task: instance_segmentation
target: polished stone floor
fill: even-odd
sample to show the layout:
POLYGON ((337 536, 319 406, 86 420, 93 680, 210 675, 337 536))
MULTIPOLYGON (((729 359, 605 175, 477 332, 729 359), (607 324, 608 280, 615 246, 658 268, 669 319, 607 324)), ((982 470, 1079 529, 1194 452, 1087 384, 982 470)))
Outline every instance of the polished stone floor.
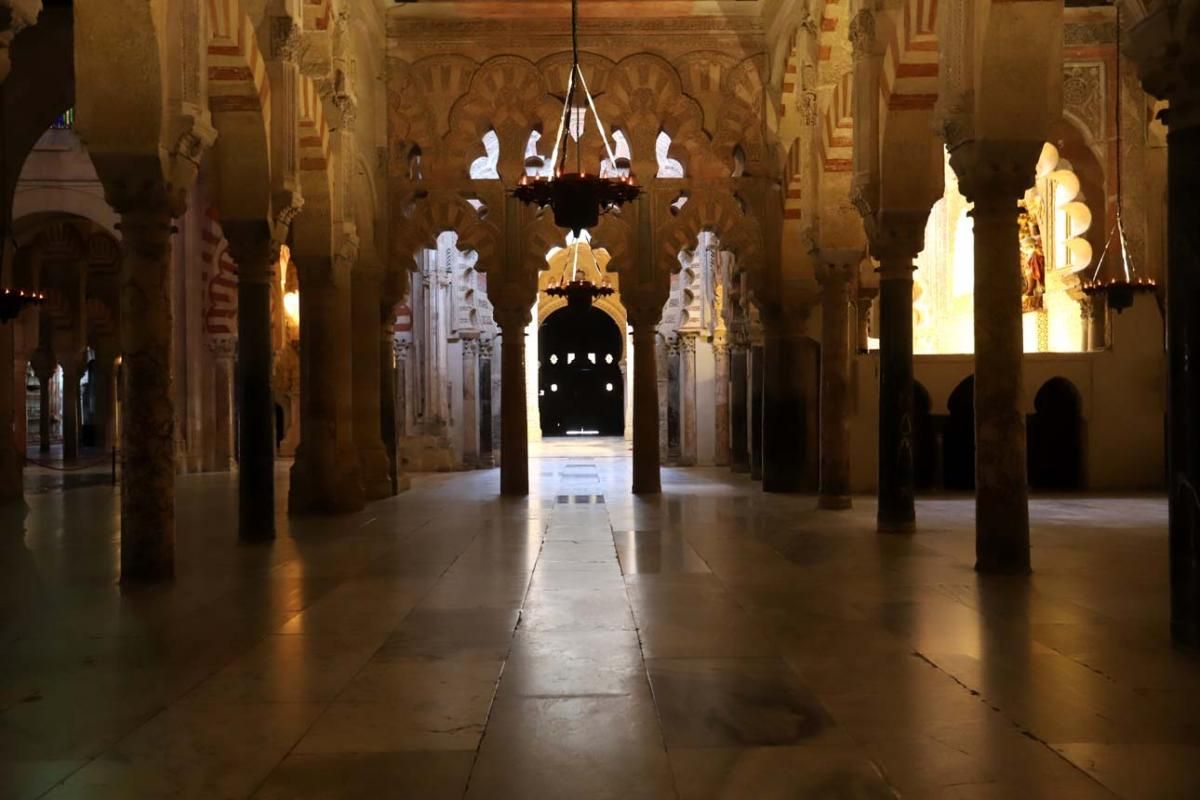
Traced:
POLYGON ((661 499, 633 499, 623 446, 548 444, 535 462, 530 500, 499 500, 496 471, 414 477, 412 492, 342 519, 281 519, 282 536, 271 546, 238 546, 230 476, 191 476, 179 481, 178 581, 169 589, 118 591, 115 492, 102 484, 34 494, 27 518, 6 517, 0 545, 0 798, 588 798, 1048 799, 1200 797, 1200 661, 1171 650, 1166 636, 1166 506, 1160 498, 1037 499, 1033 504, 1035 576, 983 580, 972 571, 971 501, 943 498, 920 503, 921 531, 913 537, 881 537, 872 532, 873 504, 865 498, 849 513, 815 512, 812 498, 764 496, 748 478, 717 469, 666 470, 661 499))

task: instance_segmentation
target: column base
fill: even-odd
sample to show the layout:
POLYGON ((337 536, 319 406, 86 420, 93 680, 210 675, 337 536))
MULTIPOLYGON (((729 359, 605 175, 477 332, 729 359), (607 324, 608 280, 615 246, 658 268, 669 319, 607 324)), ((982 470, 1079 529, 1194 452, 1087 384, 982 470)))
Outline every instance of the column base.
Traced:
POLYGON ((363 508, 367 499, 360 479, 358 465, 353 457, 338 458, 335 465, 318 465, 311 463, 311 459, 304 456, 302 447, 291 470, 288 508, 289 514, 338 514, 355 512, 363 508))
POLYGON ((392 485, 390 474, 390 461, 385 450, 380 446, 379 448, 361 449, 357 452, 361 472, 363 495, 367 503, 393 496, 392 485))
POLYGON ((824 510, 848 510, 852 508, 852 498, 847 495, 821 495, 818 499, 818 508, 824 510))
POLYGON ((1011 560, 997 559, 995 560, 977 560, 974 568, 977 573, 988 575, 1028 575, 1032 574, 1031 564, 1026 559, 1017 559, 1011 560))
POLYGON ((735 463, 730 466, 732 472, 740 474, 749 474, 751 471, 749 464, 739 463, 735 463))
POLYGON ((877 520, 877 532, 883 534, 911 534, 916 532, 916 520, 896 521, 877 520))

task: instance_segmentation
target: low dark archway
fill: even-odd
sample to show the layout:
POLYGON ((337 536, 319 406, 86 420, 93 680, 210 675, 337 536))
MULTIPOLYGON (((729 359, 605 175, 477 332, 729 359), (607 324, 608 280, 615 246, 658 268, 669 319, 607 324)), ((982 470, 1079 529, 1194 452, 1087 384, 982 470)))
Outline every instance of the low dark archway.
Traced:
POLYGON ((915 488, 920 491, 928 491, 936 488, 937 480, 937 464, 939 457, 935 425, 932 415, 932 403, 929 393, 922 384, 914 381, 913 426, 913 441, 915 488))
POLYGON ((1069 380, 1057 376, 1046 382, 1034 397, 1035 413, 1027 420, 1028 450, 1028 470, 1030 487, 1038 490, 1069 491, 1082 489, 1083 437, 1082 407, 1079 392, 1069 380))
POLYGON ((623 337, 617 325, 606 313, 593 307, 560 309, 549 316, 539 329, 539 407, 542 431, 545 436, 561 436, 583 434, 617 436, 624 432, 624 388, 620 366, 623 337))
POLYGON ((972 491, 975 487, 975 424, 974 401, 974 375, 963 380, 950 395, 948 402, 949 415, 945 424, 943 447, 944 485, 947 490, 972 491))

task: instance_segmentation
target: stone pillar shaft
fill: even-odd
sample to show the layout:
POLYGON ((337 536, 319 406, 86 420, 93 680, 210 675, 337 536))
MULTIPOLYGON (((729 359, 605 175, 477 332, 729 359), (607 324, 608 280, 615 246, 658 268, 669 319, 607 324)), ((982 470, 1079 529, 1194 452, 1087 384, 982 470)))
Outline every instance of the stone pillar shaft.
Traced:
POLYGON ((63 364, 63 412, 62 416, 63 456, 65 461, 74 461, 78 459, 80 442, 80 411, 81 407, 80 386, 81 378, 77 355, 70 354, 63 364))
POLYGON ((694 334, 680 334, 680 363, 680 464, 684 466, 694 466, 698 461, 697 444, 698 433, 697 414, 696 348, 698 337, 694 334))
POLYGON ((214 385, 216 398, 215 407, 216 430, 215 435, 215 450, 216 468, 221 469, 233 469, 237 461, 235 439, 237 434, 236 409, 237 395, 235 377, 236 363, 235 354, 236 342, 228 341, 213 344, 215 373, 214 385))
POLYGON ((360 260, 353 268, 351 280, 351 301, 353 310, 351 319, 353 402, 353 434, 366 501, 378 500, 393 495, 389 461, 381 429, 380 385, 381 375, 380 301, 383 275, 376 265, 360 260))
POLYGON ((634 361, 633 392, 633 493, 641 495, 661 493, 659 439, 659 406, 655 324, 643 321, 633 321, 634 361))
POLYGON ((472 469, 479 466, 480 456, 479 393, 479 339, 467 337, 462 339, 463 399, 463 417, 462 421, 463 439, 463 462, 465 467, 472 469))
POLYGON ((365 503, 352 431, 352 398, 347 390, 352 384, 350 332, 350 263, 348 259, 308 258, 297 254, 296 261, 300 283, 301 392, 301 439, 292 471, 289 503, 292 513, 341 513, 361 509, 365 503))
POLYGON ((855 264, 829 264, 822 271, 822 310, 819 507, 837 510, 851 508, 850 484, 849 301, 850 271, 855 264))
MULTIPOLYGON (((1200 207, 1200 123, 1187 127, 1172 125, 1168 135, 1168 362, 1168 441, 1170 562, 1172 611, 1171 623, 1174 640, 1181 645, 1200 649, 1200 501, 1196 492, 1200 484, 1200 362, 1196 359, 1200 349, 1200 244, 1197 240, 1196 223, 1200 207)), ((1183 112, 1173 104, 1172 115, 1183 112)))
POLYGON ((239 538, 244 541, 266 541, 275 537, 275 419, 272 387, 273 361, 271 314, 271 283, 278 257, 278 246, 273 244, 270 226, 266 221, 225 221, 222 227, 238 270, 238 343, 237 372, 239 411, 238 440, 239 538))
POLYGON ((763 412, 765 368, 764 346, 755 344, 750 351, 749 390, 749 411, 748 418, 750 473, 753 480, 763 480, 763 412))
POLYGON ((817 468, 815 426, 811 424, 817 404, 817 364, 812 352, 813 343, 801 333, 784 329, 784 322, 767 323, 765 330, 763 385, 762 455, 764 491, 775 493, 794 493, 817 488, 817 468))
POLYGON ((879 383, 878 502, 877 525, 880 532, 912 532, 915 528, 915 475, 913 443, 914 385, 913 349, 913 263, 911 255, 902 251, 880 254, 880 318, 879 383))
POLYGON ((503 340, 502 352, 501 401, 501 494, 508 496, 527 496, 529 492, 528 433, 525 363, 525 332, 528 321, 528 310, 508 314, 500 322, 503 340))
POLYGON ((120 209, 122 242, 120 328, 122 351, 121 490, 121 582, 146 583, 172 579, 174 575, 175 508, 174 497, 176 467, 174 447, 175 423, 172 380, 173 316, 171 254, 172 215, 165 198, 146 198, 132 208, 120 209))
POLYGON ((16 376, 14 366, 14 333, 17 322, 15 320, 0 325, 0 506, 21 501, 23 497, 24 442, 18 442, 15 436, 15 411, 16 407, 14 385, 16 376))
POLYGON ((715 441, 714 462, 716 466, 729 466, 731 461, 730 392, 730 347, 721 332, 714 337, 713 347, 714 357, 714 410, 715 422, 714 429, 715 441))
POLYGON ((733 345, 729 352, 730 387, 729 391, 730 417, 729 423, 730 435, 730 464, 733 472, 746 473, 750 471, 748 400, 749 379, 748 374, 748 348, 743 345, 733 345))
POLYGON ((975 232, 975 380, 977 569, 985 572, 1024 573, 1030 570, 1025 418, 1023 411, 1023 338, 1021 302, 1022 291, 1016 198, 1010 193, 976 199, 973 213, 975 232))

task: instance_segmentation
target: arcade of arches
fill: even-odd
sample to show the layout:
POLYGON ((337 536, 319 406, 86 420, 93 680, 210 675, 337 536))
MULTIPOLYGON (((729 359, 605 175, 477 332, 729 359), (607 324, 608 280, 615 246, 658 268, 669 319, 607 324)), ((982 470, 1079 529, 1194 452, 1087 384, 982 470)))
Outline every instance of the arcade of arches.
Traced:
POLYGON ((1190 352, 1200 348, 1200 4, 1194 0, 737 0, 580 0, 581 64, 612 150, 584 108, 562 109, 570 65, 570 2, 537 0, 0 0, 0 289, 44 293, 0 331, 0 797, 944 798, 1200 797, 1200 660, 1200 372, 1190 352), (575 236, 510 193, 522 176, 550 177, 559 119, 581 170, 637 178, 643 195, 575 236), (580 277, 613 290, 589 307, 569 304, 551 290, 580 277), (1132 300, 1098 285, 1135 280, 1132 300))

